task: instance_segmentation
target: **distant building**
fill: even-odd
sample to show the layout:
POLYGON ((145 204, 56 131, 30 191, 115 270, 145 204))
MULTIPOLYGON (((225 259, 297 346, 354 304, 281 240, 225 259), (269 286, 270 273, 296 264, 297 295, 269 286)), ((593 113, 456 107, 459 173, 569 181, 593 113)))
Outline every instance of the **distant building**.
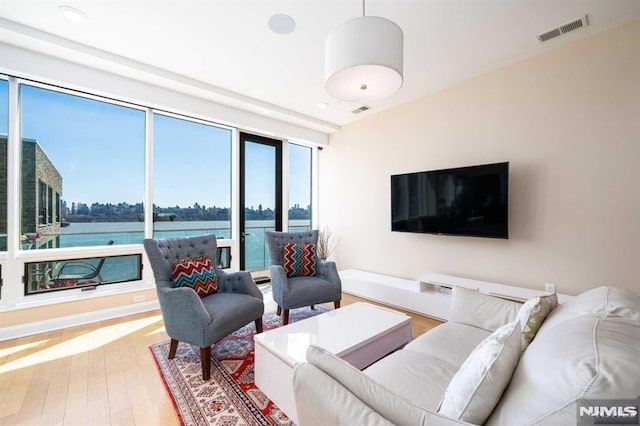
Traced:
MULTIPOLYGON (((59 247, 61 212, 62 177, 35 139, 22 139, 21 186, 22 195, 21 204, 21 234, 26 237, 41 234, 30 248, 48 248, 59 247)), ((7 135, 0 135, 0 211, 7 212, 7 135)), ((3 213, 0 217, 0 233, 7 229, 7 217, 3 213)), ((6 236, 0 243, 0 249, 6 249, 6 236)))

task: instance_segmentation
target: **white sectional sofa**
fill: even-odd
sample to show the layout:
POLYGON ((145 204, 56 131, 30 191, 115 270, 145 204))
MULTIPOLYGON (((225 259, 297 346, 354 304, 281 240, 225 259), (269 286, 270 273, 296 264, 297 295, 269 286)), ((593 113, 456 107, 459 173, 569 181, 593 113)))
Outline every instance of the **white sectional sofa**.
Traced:
MULTIPOLYGON (((461 424, 518 425, 573 425, 592 420, 579 417, 579 405, 592 400, 604 400, 619 405, 615 399, 634 400, 640 395, 640 301, 637 294, 620 288, 600 287, 581 294, 556 307, 547 304, 545 309, 550 311, 529 345, 522 345, 522 324, 540 319, 540 301, 527 303, 527 308, 518 303, 455 287, 453 291, 449 321, 434 328, 397 351, 361 371, 320 348, 312 346, 307 353, 307 362, 297 366, 294 375, 294 391, 300 425, 438 425, 461 424), (536 314, 529 317, 525 311, 535 305, 536 314)), ((630 408, 619 415, 634 414, 630 408)))

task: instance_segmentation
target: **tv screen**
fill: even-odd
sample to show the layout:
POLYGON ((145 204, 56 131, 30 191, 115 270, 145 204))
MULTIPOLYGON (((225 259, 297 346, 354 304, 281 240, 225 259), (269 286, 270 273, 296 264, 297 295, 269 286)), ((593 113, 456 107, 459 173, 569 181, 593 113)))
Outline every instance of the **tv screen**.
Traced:
POLYGON ((392 231, 498 238, 508 238, 508 184, 509 162, 395 175, 391 175, 391 207, 392 231))

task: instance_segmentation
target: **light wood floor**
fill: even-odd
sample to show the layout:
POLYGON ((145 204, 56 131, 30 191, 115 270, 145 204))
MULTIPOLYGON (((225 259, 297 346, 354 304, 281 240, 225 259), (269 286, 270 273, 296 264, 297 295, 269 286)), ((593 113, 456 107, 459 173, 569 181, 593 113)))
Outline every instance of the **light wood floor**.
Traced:
MULTIPOLYGON (((7 341, 0 342, 0 425, 140 425, 170 425, 179 424, 148 347, 150 344, 167 339, 159 310, 145 313, 7 341)), ((412 333, 414 338, 437 325, 438 321, 407 312, 413 319, 412 333)), ((362 299, 344 293, 342 307, 362 299)))

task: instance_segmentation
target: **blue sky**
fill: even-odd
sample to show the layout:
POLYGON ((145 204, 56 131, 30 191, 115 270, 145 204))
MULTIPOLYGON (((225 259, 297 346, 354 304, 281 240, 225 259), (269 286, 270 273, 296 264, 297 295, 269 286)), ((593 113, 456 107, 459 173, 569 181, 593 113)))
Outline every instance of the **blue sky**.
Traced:
POLYGON ((62 176, 63 182, 63 198, 70 208, 72 202, 89 204, 93 202, 110 203, 127 202, 133 204, 143 202, 144 184, 144 150, 145 112, 33 87, 21 85, 21 107, 22 113, 21 134, 23 138, 35 139, 62 176))
POLYGON ((156 205, 166 207, 178 205, 182 207, 191 206, 196 202, 202 206, 228 207, 230 203, 231 132, 229 130, 155 114, 154 119, 154 201, 156 205))
MULTIPOLYGON (((260 203, 264 208, 269 207, 273 209, 275 202, 275 149, 271 146, 255 143, 249 143, 245 149, 245 160, 248 165, 245 176, 246 184, 245 198, 247 207, 258 209, 260 203)), ((310 204, 311 149, 299 145, 289 144, 289 198, 289 206, 299 204, 302 208, 310 204)))
POLYGON ((289 206, 297 204, 304 208, 311 203, 310 194, 311 158, 311 148, 293 144, 289 144, 289 198, 289 206))
MULTIPOLYGON (((143 111, 24 85, 21 87, 22 137, 36 139, 63 178, 63 198, 70 207, 72 202, 90 204, 94 202, 107 203, 127 202, 133 204, 143 201, 145 115, 143 111)), ((226 207, 230 205, 230 169, 231 131, 224 129, 164 116, 156 115, 154 119, 154 203, 162 207, 178 205, 184 207, 193 205, 226 207)), ((271 180, 274 170, 272 153, 257 144, 247 151, 247 206, 273 208, 274 200, 271 180)), ((305 208, 309 202, 310 149, 290 144, 290 205, 299 204, 305 208)), ((7 99, 7 82, 0 80, 0 99, 7 99)), ((7 104, 4 100, 0 105, 0 117, 7 116, 7 104)), ((0 121, 0 132, 7 132, 6 118, 0 121)))
POLYGON ((273 209, 275 205, 275 151, 274 147, 267 145, 255 143, 249 143, 245 145, 245 159, 247 166, 245 174, 245 194, 246 206, 257 210, 261 204, 263 209, 269 208, 273 209), (259 164, 260 167, 254 166, 259 164))
POLYGON ((4 80, 0 80, 0 133, 7 133, 8 123, 8 82, 4 80))

